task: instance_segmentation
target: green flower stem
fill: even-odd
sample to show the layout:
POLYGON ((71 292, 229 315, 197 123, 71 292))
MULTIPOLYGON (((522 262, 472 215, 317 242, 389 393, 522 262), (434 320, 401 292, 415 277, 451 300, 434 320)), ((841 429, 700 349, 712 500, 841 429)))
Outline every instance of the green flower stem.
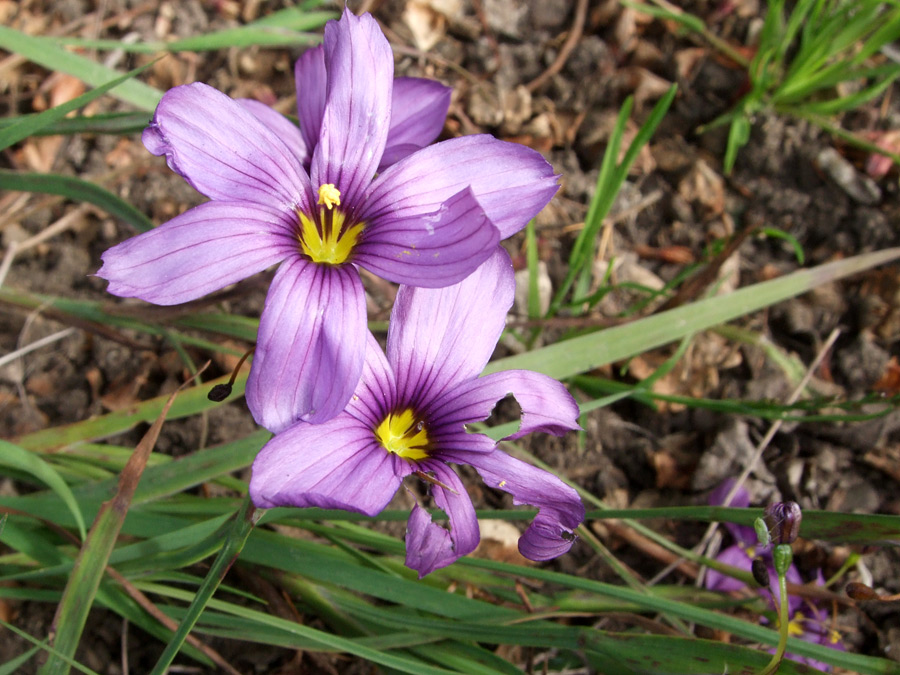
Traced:
POLYGON ((778 574, 779 596, 778 614, 779 618, 779 640, 776 651, 768 665, 761 671, 760 675, 771 675, 777 672, 785 653, 789 632, 789 611, 786 575, 792 559, 792 552, 790 544, 780 544, 773 550, 773 561, 778 574))

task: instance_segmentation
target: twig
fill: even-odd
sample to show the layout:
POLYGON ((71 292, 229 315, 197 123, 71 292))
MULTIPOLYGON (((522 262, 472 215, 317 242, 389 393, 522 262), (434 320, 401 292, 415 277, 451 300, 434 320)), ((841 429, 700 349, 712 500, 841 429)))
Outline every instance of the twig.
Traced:
POLYGON ((29 353, 52 343, 63 339, 76 331, 75 327, 70 327, 30 343, 25 346, 7 354, 0 358, 0 368, 15 360, 29 353))
POLYGON ((529 92, 533 92, 545 84, 549 79, 560 71, 574 49, 583 32, 587 14, 588 0, 578 0, 576 7, 574 21, 566 40, 560 49, 559 53, 553 63, 539 76, 524 86, 529 92))

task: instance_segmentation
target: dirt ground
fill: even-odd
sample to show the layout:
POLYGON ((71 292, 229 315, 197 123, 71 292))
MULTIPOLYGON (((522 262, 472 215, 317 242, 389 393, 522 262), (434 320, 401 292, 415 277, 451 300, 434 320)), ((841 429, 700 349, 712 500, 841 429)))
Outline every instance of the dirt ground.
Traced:
MULTIPOLYGON (((397 74, 433 77, 455 88, 443 137, 486 131, 542 151, 561 176, 562 190, 538 218, 539 252, 553 288, 565 276, 565 262, 593 194, 598 165, 619 108, 627 96, 635 96, 632 134, 670 83, 678 83, 678 96, 651 144, 640 156, 612 211, 615 227, 604 259, 597 262, 598 281, 615 257, 614 281, 659 288, 695 263, 713 260, 723 241, 745 236, 717 277, 726 288, 743 286, 797 269, 795 253, 786 241, 754 233, 757 227, 781 228, 799 241, 810 265, 899 244, 897 171, 875 179, 866 176, 866 156, 807 123, 760 116, 731 176, 723 176, 724 129, 700 135, 696 129, 730 109, 746 86, 746 72, 687 34, 609 2, 490 0, 437 3, 390 0, 368 3, 395 48, 397 74), (858 194, 831 179, 822 152, 835 147, 869 191, 858 194)), ((733 474, 767 429, 769 423, 667 404, 657 409, 626 401, 590 414, 585 444, 541 438, 531 451, 615 507, 703 503, 710 489, 733 474)), ((183 365, 167 343, 147 336, 94 334, 77 327, 69 336, 0 370, 0 436, 11 437, 37 429, 72 422, 169 391, 183 377, 183 365)), ((736 322, 809 365, 835 328, 840 335, 815 374, 815 386, 825 395, 856 400, 897 377, 899 321, 897 268, 885 268, 816 291, 736 322)), ((900 415, 893 414, 864 424, 786 424, 774 438, 748 484, 755 504, 779 497, 798 501, 803 507, 867 513, 900 513, 900 415)), ((17 290, 110 301, 103 280, 93 277, 104 249, 135 234, 128 226, 95 209, 51 197, 0 192, 0 235, 5 248, 64 220, 58 235, 17 255, 4 284, 17 290)), ((0 0, 3 23, 36 34, 152 40, 186 36, 242 23, 290 4, 284 0, 181 2, 129 0, 0 0)), ((0 167, 93 176, 160 224, 203 199, 142 147, 138 136, 40 137, 14 147, 0 156, 0 167)), ((657 391, 705 397, 786 400, 794 386, 760 349, 713 332, 698 336, 683 362, 656 386, 657 391)), ((171 55, 154 65, 146 79, 161 90, 190 81, 205 81, 234 97, 253 97, 293 114, 293 64, 300 50, 250 49, 171 55)), ((6 84, 0 86, 0 115, 31 112, 63 100, 78 88, 71 79, 7 57, 6 84)), ((207 429, 196 419, 167 423, 156 450, 176 455, 247 433, 254 425, 240 402, 216 410, 207 429)), ((900 658, 900 614, 874 611, 842 614, 840 626, 849 650, 900 658)), ((765 2, 681 2, 721 37, 741 46, 758 26, 765 2)), ((121 621, 100 613, 92 617, 92 634, 79 658, 100 673, 120 673, 121 621)), ((5 353, 68 327, 43 315, 0 310, 0 352, 5 353)), ((306 662, 302 670, 283 650, 231 646, 234 665, 243 672, 312 672, 329 664, 306 662)), ((890 89, 886 104, 879 100, 841 120, 846 128, 862 135, 900 128, 900 110, 890 89)), ((851 551, 807 541, 798 552, 798 566, 808 579, 820 568, 828 578, 851 551)), ((880 549, 865 556, 874 587, 891 594, 900 592, 896 549, 880 549)), ((222 306, 238 314, 258 317, 271 271, 242 284, 222 306)), ((647 376, 673 352, 668 347, 598 373, 628 383, 647 376)), ((583 546, 559 561, 559 568, 600 579, 615 578, 583 546)), ((607 542, 625 562, 650 576, 663 565, 606 532, 607 542)), ((28 603, 13 607, 17 624, 35 634, 45 632, 53 611, 28 603)), ((609 294, 587 320, 601 325, 635 302, 633 291, 609 294)), ((370 318, 387 319, 392 290, 369 279, 370 318)), ((693 546, 704 528, 671 524, 666 531, 684 545, 693 546)), ((150 57, 103 52, 98 57, 123 71, 150 57)), ((524 235, 506 242, 518 265, 524 266, 524 235)), ((91 110, 124 110, 128 107, 105 98, 91 110)), ((0 659, 22 651, 21 642, 10 640, 0 659)), ((545 331, 552 340, 565 330, 561 321, 545 331)), ((483 506, 506 504, 495 495, 483 495, 483 506)), ((705 292, 708 284, 679 299, 685 303, 705 292)), ((220 359, 213 367, 225 373, 232 363, 220 359)), ((197 362, 210 355, 193 350, 197 362)), ((139 431, 120 442, 135 442, 139 431)))

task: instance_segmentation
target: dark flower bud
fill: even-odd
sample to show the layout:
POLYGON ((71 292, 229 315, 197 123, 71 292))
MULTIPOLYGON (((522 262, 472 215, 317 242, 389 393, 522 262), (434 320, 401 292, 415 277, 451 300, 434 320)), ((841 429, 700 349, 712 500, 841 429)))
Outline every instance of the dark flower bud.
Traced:
POLYGON ((232 392, 233 386, 230 384, 221 383, 214 386, 208 393, 208 399, 215 402, 223 402, 232 392))
POLYGON ((788 501, 775 503, 768 506, 765 511, 765 522, 769 529, 774 544, 791 544, 798 538, 802 516, 800 507, 796 502, 788 501))
POLYGON ((844 590, 851 599, 859 601, 875 600, 880 596, 870 587, 865 584, 858 582, 849 582, 844 590))
POLYGON ((761 587, 768 588, 770 584, 768 569, 768 567, 761 557, 757 557, 752 560, 751 567, 751 571, 754 579, 761 587))

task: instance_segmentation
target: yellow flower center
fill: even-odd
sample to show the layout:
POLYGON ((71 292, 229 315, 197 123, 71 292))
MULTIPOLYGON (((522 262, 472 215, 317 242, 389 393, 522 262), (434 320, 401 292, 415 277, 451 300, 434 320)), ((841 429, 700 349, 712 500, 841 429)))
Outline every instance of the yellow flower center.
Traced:
POLYGON ((348 260, 365 226, 364 222, 348 226, 345 214, 334 207, 340 205, 340 191, 332 184, 323 184, 318 190, 318 203, 320 207, 317 220, 298 210, 298 215, 300 222, 299 242, 302 252, 314 262, 335 265, 344 263, 348 260))
POLYGON ((408 460, 412 461, 427 458, 428 439, 423 422, 416 420, 412 410, 408 409, 400 413, 389 413, 375 430, 376 439, 386 450, 408 460))

